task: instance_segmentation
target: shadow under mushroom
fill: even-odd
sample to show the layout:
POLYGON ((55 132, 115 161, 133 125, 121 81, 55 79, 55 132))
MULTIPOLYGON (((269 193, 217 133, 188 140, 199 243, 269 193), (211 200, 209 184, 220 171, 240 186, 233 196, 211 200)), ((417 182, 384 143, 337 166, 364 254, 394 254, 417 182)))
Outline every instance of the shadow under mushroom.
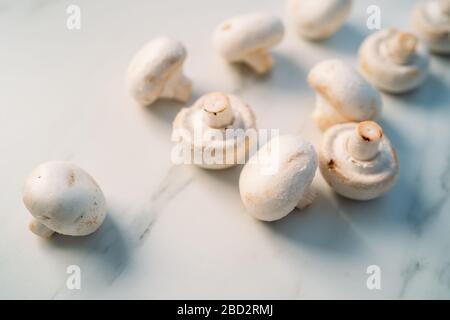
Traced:
MULTIPOLYGON (((84 237, 74 237, 57 234, 43 242, 45 246, 51 247, 52 250, 61 250, 65 252, 72 252, 77 253, 77 261, 67 261, 67 265, 74 264, 79 266, 82 272, 84 287, 88 287, 87 283, 96 283, 95 287, 99 286, 101 287, 111 285, 122 272, 127 265, 131 255, 129 246, 124 236, 115 221, 113 217, 117 213, 113 213, 113 209, 108 209, 108 213, 104 222, 98 230, 92 234, 84 237), (85 257, 80 260, 80 254, 85 257)), ((55 295, 61 295, 66 288, 63 285, 55 295)))
POLYGON ((339 208, 332 204, 331 200, 326 198, 323 194, 319 193, 316 199, 310 207, 301 211, 296 209, 286 217, 280 220, 270 223, 265 223, 266 228, 272 232, 302 246, 310 246, 314 248, 340 255, 355 255, 365 249, 364 240, 357 232, 350 221, 342 212, 339 212, 339 208))

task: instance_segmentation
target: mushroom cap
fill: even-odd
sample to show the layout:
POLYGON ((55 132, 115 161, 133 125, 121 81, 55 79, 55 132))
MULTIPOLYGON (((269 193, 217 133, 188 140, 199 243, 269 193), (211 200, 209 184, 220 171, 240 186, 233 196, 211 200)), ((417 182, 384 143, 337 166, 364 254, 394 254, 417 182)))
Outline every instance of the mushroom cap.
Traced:
POLYGON ((48 228, 60 234, 75 236, 82 236, 90 234, 97 230, 104 220, 106 216, 106 203, 105 198, 100 188, 91 176, 82 169, 70 163, 66 162, 55 161, 44 163, 35 168, 27 179, 25 185, 23 195, 23 202, 33 217, 48 228))
POLYGON ((271 15, 263 13, 251 13, 229 19, 219 25, 215 32, 213 41, 216 49, 226 60, 233 62, 240 61, 248 55, 256 51, 269 49, 277 44, 282 40, 284 33, 284 26, 280 19, 271 15))
POLYGON ((315 116, 319 126, 323 130, 335 124, 343 122, 362 121, 372 119, 381 113, 382 101, 379 92, 358 73, 354 68, 340 60, 334 59, 330 59, 321 62, 314 66, 309 73, 307 78, 308 82, 323 102, 326 103, 328 109, 332 109, 327 112, 324 110, 317 110, 315 116))
POLYGON ((415 30, 419 36, 428 46, 432 52, 443 54, 450 54, 450 13, 445 12, 442 7, 442 0, 430 0, 428 1, 423 1, 416 6, 412 15, 412 21, 415 30))
POLYGON ((385 49, 386 42, 399 35, 399 31, 391 28, 381 30, 370 35, 364 40, 359 50, 359 63, 360 69, 364 76, 375 86, 384 91, 394 93, 402 93, 413 89, 421 84, 425 79, 427 75, 429 66, 429 56, 425 46, 420 42, 406 63, 402 64, 396 62, 388 55, 385 49))
POLYGON ((256 130, 256 121, 255 116, 251 108, 238 97, 232 94, 227 94, 219 92, 207 94, 199 98, 191 107, 181 109, 175 118, 173 123, 174 137, 177 129, 185 130, 188 134, 181 135, 181 142, 189 144, 192 153, 197 152, 201 155, 208 151, 217 154, 221 151, 225 158, 226 154, 233 152, 235 156, 232 163, 206 163, 204 162, 195 164, 203 168, 219 170, 231 167, 239 163, 246 157, 250 147, 251 140, 240 134, 252 129, 256 130), (223 128, 214 128, 209 126, 204 120, 204 101, 212 95, 223 95, 228 99, 233 115, 232 123, 223 128), (234 130, 238 134, 231 136, 227 136, 227 130, 234 130), (210 137, 220 136, 223 139, 211 140, 210 137), (195 138, 202 137, 199 139, 195 138))
POLYGON ((317 157, 314 147, 308 142, 297 135, 290 134, 275 137, 266 144, 254 155, 250 159, 244 167, 240 175, 239 183, 240 195, 245 207, 250 214, 256 218, 265 221, 274 221, 283 218, 291 212, 307 194, 309 190, 317 169, 317 157))
POLYGON ((165 36, 161 36, 150 41, 141 49, 137 53, 132 60, 128 68, 127 75, 127 85, 130 93, 141 105, 148 105, 153 103, 161 94, 170 78, 180 72, 184 61, 187 55, 186 49, 181 42, 165 36))
POLYGON ((297 32, 303 37, 312 40, 318 40, 328 38, 340 28, 348 16, 350 12, 352 4, 352 0, 288 0, 287 10, 288 18, 297 32))
POLYGON ((319 154, 319 167, 324 178, 336 193, 348 198, 356 200, 367 200, 375 198, 387 192, 395 183, 399 173, 399 166, 396 154, 388 139, 383 135, 381 138, 377 155, 372 160, 362 161, 354 158, 348 151, 348 143, 358 124, 356 123, 345 123, 336 125, 327 130, 324 135, 319 154))

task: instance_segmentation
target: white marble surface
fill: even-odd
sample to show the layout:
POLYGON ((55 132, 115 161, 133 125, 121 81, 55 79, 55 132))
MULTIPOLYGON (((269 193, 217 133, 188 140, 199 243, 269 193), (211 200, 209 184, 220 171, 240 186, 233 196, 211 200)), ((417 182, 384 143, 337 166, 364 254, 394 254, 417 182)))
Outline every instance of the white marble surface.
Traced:
POLYGON ((376 4, 382 8, 382 25, 409 28, 408 17, 413 1, 356 1, 349 21, 335 37, 322 43, 306 43, 290 33, 274 52, 276 63, 272 74, 262 79, 228 68, 213 52, 210 39, 213 28, 223 19, 241 13, 257 10, 283 14, 284 0, 224 1, 196 0, 134 1, 116 0, 26 1, 0 0, 0 298, 78 299, 83 298, 263 298, 286 299, 323 298, 343 299, 348 298, 450 298, 450 60, 433 56, 431 75, 423 87, 405 96, 384 96, 385 107, 381 123, 397 149, 401 163, 401 177, 395 188, 381 199, 362 203, 346 200, 333 194, 318 173, 315 183, 321 193, 312 208, 271 224, 259 222, 246 215, 240 200, 237 185, 240 168, 219 172, 210 172, 187 166, 173 167, 170 161, 171 121, 182 105, 168 102, 159 103, 148 109, 140 108, 128 97, 124 84, 124 74, 130 58, 146 41, 160 34, 171 35, 185 42, 189 53, 185 71, 195 83, 194 99, 204 93, 218 89, 237 93, 256 110, 259 128, 279 128, 282 133, 299 132, 317 145, 321 135, 310 119, 314 98, 305 80, 308 69, 323 58, 338 57, 354 63, 359 42, 370 32, 365 26, 367 5, 376 4), (70 160, 89 171, 103 188, 109 203, 109 218, 97 233, 85 238, 54 237, 50 240, 39 239, 27 230, 29 216, 21 201, 21 186, 32 168, 41 162, 54 159, 70 160), (66 9, 69 4, 78 4, 82 11, 82 28, 78 32, 66 29, 66 9), (366 267, 373 264, 380 265, 382 272, 382 289, 370 291, 366 286, 366 267), (82 271, 82 290, 66 289, 66 266, 79 265, 82 271))

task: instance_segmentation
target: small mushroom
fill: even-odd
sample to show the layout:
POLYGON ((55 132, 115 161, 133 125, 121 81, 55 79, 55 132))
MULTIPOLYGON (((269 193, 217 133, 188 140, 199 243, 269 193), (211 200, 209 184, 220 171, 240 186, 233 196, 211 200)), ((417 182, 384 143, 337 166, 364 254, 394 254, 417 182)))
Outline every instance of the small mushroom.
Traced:
POLYGON ((273 60, 268 50, 279 43, 282 39, 284 34, 284 27, 280 19, 274 16, 262 13, 251 13, 230 19, 222 23, 216 30, 214 36, 214 45, 216 49, 223 57, 226 60, 233 63, 245 63, 253 69, 259 74, 263 74, 270 70, 273 64, 273 60))
POLYGON ((296 208, 302 209, 310 205, 314 199, 317 193, 310 187, 317 169, 317 157, 314 147, 299 136, 290 134, 274 137, 256 153, 252 156, 244 167, 240 175, 239 186, 241 198, 246 209, 251 215, 260 220, 267 221, 275 221, 286 216, 296 208))
POLYGON ((197 100, 191 108, 183 108, 177 115, 173 123, 173 140, 183 143, 188 145, 191 153, 196 165, 206 169, 225 169, 240 163, 244 163, 250 146, 251 141, 245 134, 250 130, 256 130, 256 122, 254 114, 250 107, 234 95, 221 92, 215 92, 204 95, 197 100), (201 155, 201 159, 198 159, 195 154, 201 155))
POLYGON ((416 6, 412 15, 412 20, 415 30, 419 36, 428 46, 431 51, 440 54, 450 54, 450 0, 431 0, 427 1, 423 1, 416 6))
POLYGON ((321 62, 314 66, 310 71, 307 79, 310 85, 316 92, 316 106, 313 115, 313 117, 318 127, 323 131, 335 124, 347 122, 356 122, 373 119, 381 113, 382 103, 379 92, 369 83, 351 66, 337 59, 329 59, 321 62))
POLYGON ((347 123, 334 126, 325 132, 319 155, 319 164, 322 175, 335 192, 347 198, 358 200, 369 200, 380 196, 393 187, 399 174, 399 165, 395 151, 388 139, 384 135, 382 129, 378 124, 372 121, 366 121, 358 123, 347 123))
POLYGON ((191 81, 183 75, 182 68, 187 55, 185 47, 179 41, 166 37, 158 37, 145 45, 133 58, 128 68, 127 75, 127 84, 129 92, 139 104, 146 106, 151 104, 160 98, 172 99, 185 102, 190 98, 192 87, 191 81))
POLYGON ((424 45, 418 42, 417 37, 412 34, 390 28, 381 30, 367 37, 362 44, 359 51, 359 62, 360 68, 364 76, 375 86, 384 91, 392 93, 401 93, 409 91, 420 85, 425 79, 427 75, 429 67, 429 55, 424 45))
POLYGON ((329 37, 339 30, 348 16, 350 12, 352 4, 352 0, 289 0, 287 7, 287 16, 293 27, 297 31, 300 36, 310 40, 321 40, 329 37))
POLYGON ((91 176, 82 169, 70 163, 54 161, 44 163, 35 168, 26 181, 23 194, 23 201, 26 207, 34 218, 29 226, 30 230, 37 235, 43 237, 50 237, 54 232, 65 235, 76 236, 84 236, 95 232, 106 218, 106 201, 100 188, 91 176))

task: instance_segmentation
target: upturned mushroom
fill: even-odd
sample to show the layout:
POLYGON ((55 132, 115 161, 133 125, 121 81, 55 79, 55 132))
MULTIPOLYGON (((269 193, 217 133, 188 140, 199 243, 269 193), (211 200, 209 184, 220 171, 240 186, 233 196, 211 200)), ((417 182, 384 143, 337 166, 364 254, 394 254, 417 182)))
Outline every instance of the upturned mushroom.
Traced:
POLYGON ((282 40, 284 33, 284 27, 280 19, 274 16, 262 13, 252 13, 233 18, 226 21, 219 25, 215 32, 213 41, 216 49, 225 60, 232 63, 245 63, 259 74, 263 74, 269 71, 273 64, 273 59, 268 51, 282 40))
POLYGON ((352 4, 352 0, 289 0, 287 6, 287 17, 290 23, 300 36, 310 40, 321 40, 330 37, 339 30, 347 18, 350 12, 352 4))
POLYGON ((251 157, 242 170, 239 181, 239 188, 242 201, 247 211, 255 218, 265 221, 273 221, 278 220, 286 216, 296 208, 302 209, 310 205, 314 199, 317 193, 310 187, 317 169, 317 156, 313 146, 298 135, 289 134, 275 137, 262 147, 256 154, 251 157))
POLYGON ((420 39, 424 41, 432 52, 440 54, 450 54, 450 0, 431 0, 427 1, 423 1, 416 6, 412 15, 412 20, 414 28, 420 39))
POLYGON ((334 126, 325 132, 319 155, 319 162, 320 170, 324 178, 335 192, 345 197, 356 200, 370 200, 380 196, 392 188, 396 181, 399 174, 399 165, 396 153, 390 142, 384 135, 381 127, 372 120, 359 123, 347 123, 334 126))
POLYGON ((249 138, 253 132, 256 134, 256 121, 252 109, 237 96, 221 92, 215 92, 204 95, 197 100, 191 108, 183 108, 177 115, 173 123, 173 129, 172 140, 179 143, 182 147, 181 150, 189 154, 184 154, 184 158, 203 168, 216 170, 229 168, 237 164, 241 164, 245 163, 245 159, 248 155, 249 149, 253 140, 249 138))
POLYGON ((26 181, 23 194, 23 202, 33 217, 29 227, 32 232, 41 237, 49 237, 54 233, 73 236, 84 236, 95 232, 106 218, 106 201, 101 189, 91 176, 82 169, 68 162, 55 162, 43 163, 34 169, 26 181))
POLYGON ((411 90, 419 86, 425 79, 427 75, 429 67, 429 55, 424 45, 418 41, 417 37, 413 34, 399 31, 393 28, 381 30, 367 37, 362 44, 359 50, 359 66, 364 76, 375 86, 384 91, 392 93, 403 93, 411 90))
POLYGON ((181 42, 167 37, 163 36, 155 39, 146 44, 133 58, 128 68, 127 75, 127 83, 128 89, 132 97, 140 104, 144 106, 150 105, 159 98, 172 99, 185 102, 190 98, 192 87, 191 81, 183 74, 182 67, 187 55, 186 49, 181 42))
POLYGON ((374 118, 380 114, 382 106, 382 101, 379 92, 369 83, 351 66, 337 59, 329 59, 321 62, 314 66, 309 73, 307 79, 309 84, 316 92, 316 106, 313 114, 313 118, 319 128, 323 131, 331 126, 339 123, 369 120, 374 118))

